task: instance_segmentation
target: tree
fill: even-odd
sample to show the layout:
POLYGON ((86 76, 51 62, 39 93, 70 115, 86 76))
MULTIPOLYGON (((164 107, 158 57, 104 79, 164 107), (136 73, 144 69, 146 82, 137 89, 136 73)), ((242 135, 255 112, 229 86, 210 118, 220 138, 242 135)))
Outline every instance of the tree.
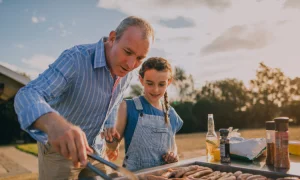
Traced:
POLYGON ((184 69, 183 69, 179 67, 175 67, 175 69, 173 77, 173 81, 172 83, 178 91, 179 97, 181 102, 188 101, 193 102, 195 97, 196 91, 194 87, 194 80, 192 76, 193 75, 187 75, 184 69))
POLYGON ((281 107, 288 106, 293 100, 296 95, 297 89, 296 87, 291 85, 291 79, 285 76, 283 72, 278 68, 271 68, 267 66, 263 63, 261 63, 256 73, 256 79, 250 81, 250 96, 251 100, 250 103, 252 115, 262 123, 268 120, 272 120, 274 117, 283 115, 280 109, 281 107))
POLYGON ((133 97, 140 96, 142 94, 143 90, 142 86, 138 84, 134 84, 130 86, 131 90, 130 91, 130 96, 133 97))
POLYGON ((197 101, 203 98, 208 99, 213 102, 220 102, 225 103, 233 107, 233 111, 244 111, 246 107, 245 106, 249 98, 248 91, 246 87, 244 86, 243 82, 236 79, 224 79, 226 80, 221 80, 213 82, 209 82, 204 85, 198 93, 197 92, 196 99, 197 101))
POLYGON ((197 101, 193 109, 193 112, 197 119, 200 119, 201 124, 207 125, 207 114, 212 113, 214 114, 216 124, 216 128, 227 127, 231 126, 238 127, 242 127, 244 123, 240 120, 243 120, 246 113, 246 104, 249 97, 247 89, 244 85, 243 82, 236 79, 224 79, 226 80, 221 80, 213 82, 209 82, 205 84, 197 94, 196 99, 197 101))

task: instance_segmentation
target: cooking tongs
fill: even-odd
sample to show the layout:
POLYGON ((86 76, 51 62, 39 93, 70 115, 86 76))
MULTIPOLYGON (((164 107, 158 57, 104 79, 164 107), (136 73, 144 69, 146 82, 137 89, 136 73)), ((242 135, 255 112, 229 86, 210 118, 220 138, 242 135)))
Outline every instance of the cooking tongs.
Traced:
MULTIPOLYGON (((102 158, 95 154, 88 154, 89 157, 100 162, 101 163, 110 167, 115 170, 120 172, 124 175, 125 175, 131 179, 136 180, 138 180, 138 178, 132 173, 124 168, 118 166, 113 163, 110 162, 102 158)), ((103 172, 94 166, 89 162, 87 164, 88 169, 89 168, 98 175, 102 177, 103 179, 108 180, 112 180, 112 178, 107 175, 103 172)))

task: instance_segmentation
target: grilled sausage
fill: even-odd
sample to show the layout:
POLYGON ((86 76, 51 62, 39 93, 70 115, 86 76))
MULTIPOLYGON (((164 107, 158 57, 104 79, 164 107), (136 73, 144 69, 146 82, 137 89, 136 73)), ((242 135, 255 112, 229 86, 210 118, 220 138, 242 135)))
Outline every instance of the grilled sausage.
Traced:
POLYGON ((169 179, 161 176, 147 175, 146 178, 146 180, 166 180, 169 179))
POLYGON ((259 175, 254 175, 247 177, 247 179, 245 180, 257 180, 258 179, 267 180, 267 178, 263 176, 259 175))
POLYGON ((237 179, 238 180, 246 180, 248 177, 253 175, 254 174, 245 173, 240 175, 239 175, 237 179))
POLYGON ((234 177, 235 175, 237 179, 238 178, 240 174, 241 176, 242 172, 241 171, 237 171, 234 173, 234 177))
POLYGON ((193 178, 200 177, 204 176, 213 172, 211 169, 206 169, 208 170, 199 171, 195 173, 188 176, 189 178, 193 178))

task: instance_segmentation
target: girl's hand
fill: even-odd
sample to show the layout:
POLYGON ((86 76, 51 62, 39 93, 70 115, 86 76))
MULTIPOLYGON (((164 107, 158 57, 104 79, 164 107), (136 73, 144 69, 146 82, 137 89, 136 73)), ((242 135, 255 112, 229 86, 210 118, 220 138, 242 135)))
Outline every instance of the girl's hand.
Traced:
POLYGON ((118 148, 114 150, 110 149, 106 147, 106 150, 105 151, 107 156, 110 162, 111 161, 115 161, 117 159, 119 152, 119 148, 118 148))
POLYGON ((171 163, 178 162, 179 159, 177 155, 176 156, 173 152, 170 152, 166 153, 166 154, 162 156, 165 162, 167 163, 171 163))

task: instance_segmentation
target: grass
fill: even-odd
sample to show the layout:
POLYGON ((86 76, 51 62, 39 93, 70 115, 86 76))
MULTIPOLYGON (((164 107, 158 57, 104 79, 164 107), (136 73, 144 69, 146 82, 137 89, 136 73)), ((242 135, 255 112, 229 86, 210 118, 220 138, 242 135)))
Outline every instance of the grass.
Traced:
POLYGON ((38 148, 36 143, 32 143, 34 144, 28 144, 16 145, 16 148, 24 152, 32 154, 36 156, 38 156, 38 148))
MULTIPOLYGON (((182 134, 176 135, 176 140, 178 148, 178 153, 181 160, 196 157, 202 155, 199 151, 205 149, 205 137, 206 133, 193 133, 191 134, 182 134)), ((250 129, 252 130, 246 129, 248 130, 241 130, 239 131, 244 138, 256 138, 265 137, 265 129, 250 129)), ((27 144, 23 145, 17 145, 16 147, 22 151, 32 154, 37 155, 38 152, 36 144, 27 144)), ((300 127, 290 127, 289 130, 290 140, 300 140, 300 132, 299 134, 300 127)), ((123 140, 121 143, 119 156, 117 160, 113 162, 116 164, 121 165, 124 157, 124 145, 123 140)))

